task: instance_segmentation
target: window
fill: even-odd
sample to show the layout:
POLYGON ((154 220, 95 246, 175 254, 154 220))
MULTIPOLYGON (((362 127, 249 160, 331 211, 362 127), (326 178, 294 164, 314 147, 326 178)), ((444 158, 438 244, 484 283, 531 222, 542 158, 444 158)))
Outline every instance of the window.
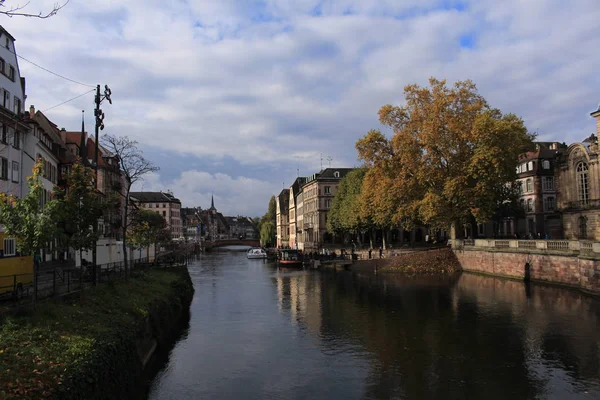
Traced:
POLYGON ((325 186, 324 189, 324 193, 327 194, 331 194, 331 190, 330 186, 325 186))
POLYGON ((162 211, 163 218, 164 217, 166 217, 166 211, 162 211))
POLYGON ((9 65, 9 79, 11 79, 14 83, 15 79, 15 68, 11 65, 9 65))
POLYGON ((15 149, 19 149, 20 147, 20 132, 16 131, 15 132, 13 136, 13 144, 12 144, 15 149))
POLYGON ((9 44, 10 42, 8 37, 6 37, 5 40, 5 46, 8 50, 9 48, 9 44))
POLYGON ((526 184, 526 191, 528 192, 532 192, 533 190, 533 184, 532 179, 527 179, 526 184))
POLYGON ((544 199, 544 211, 554 211, 555 209, 555 198, 553 197, 547 197, 545 198, 544 199))
POLYGON ((325 208, 329 209, 331 206, 331 201, 330 199, 326 199, 325 202, 325 208))
POLYGON ((518 190, 520 194, 524 193, 524 189, 523 185, 524 186, 522 181, 519 181, 518 184, 518 190))
POLYGON ((4 251, 3 255, 6 257, 7 256, 15 256, 16 252, 15 239, 11 238, 12 239, 4 239, 4 251))
POLYGON ((578 200, 585 204, 588 200, 588 168, 587 163, 578 163, 576 170, 577 180, 577 186, 578 200))
POLYGON ((533 200, 532 199, 528 199, 527 202, 527 211, 530 212, 534 211, 534 210, 533 200))
POLYGON ((579 233, 580 239, 586 239, 587 237, 587 221, 585 217, 581 216, 580 218, 579 216, 579 233))
POLYGON ((340 177, 340 173, 337 171, 334 172, 334 177, 337 178, 339 178, 340 177))
POLYGON ((20 115, 21 113, 21 100, 17 97, 15 95, 14 99, 14 103, 13 105, 14 109, 14 113, 20 115))
POLYGON ((15 161, 13 161, 12 164, 12 181, 16 183, 20 182, 19 181, 19 163, 15 161))
POLYGON ((554 189, 554 177, 543 177, 543 190, 546 191, 553 191, 554 189))
POLYGON ((155 208, 159 208, 159 204, 157 204, 156 203, 155 208))
POLYGON ((163 202, 162 207, 165 208, 166 206, 165 202, 164 204, 163 202))
POLYGON ((9 93, 6 89, 4 92, 3 106, 8 109, 10 109, 10 91, 9 93))
POLYGON ((534 165, 532 161, 531 161, 527 163, 527 169, 528 171, 532 171, 534 169, 534 165))
POLYGON ((4 59, 0 58, 0 73, 4 73, 5 65, 5 63, 4 59))
POLYGON ((542 168, 548 170, 546 169, 550 169, 550 162, 547 160, 543 160, 542 163, 542 168))
POLYGON ((2 125, 1 139, 2 143, 7 143, 8 133, 8 129, 6 125, 2 125))

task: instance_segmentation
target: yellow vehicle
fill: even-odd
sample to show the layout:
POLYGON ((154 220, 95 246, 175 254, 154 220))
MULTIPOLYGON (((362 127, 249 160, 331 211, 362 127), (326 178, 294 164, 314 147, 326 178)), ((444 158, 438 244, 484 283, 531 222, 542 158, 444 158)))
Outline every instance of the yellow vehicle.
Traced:
POLYGON ((25 288, 33 283, 33 256, 26 256, 22 257, 17 254, 15 244, 15 239, 10 238, 6 238, 0 233, 0 296, 13 295, 18 298, 22 297, 25 288))

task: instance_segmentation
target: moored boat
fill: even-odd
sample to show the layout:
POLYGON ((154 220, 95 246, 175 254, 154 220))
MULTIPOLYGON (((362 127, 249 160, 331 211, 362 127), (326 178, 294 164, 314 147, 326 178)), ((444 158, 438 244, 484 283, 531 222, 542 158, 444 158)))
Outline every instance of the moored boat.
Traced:
POLYGON ((250 259, 266 259, 268 255, 266 251, 262 248, 256 247, 252 247, 254 248, 250 248, 247 252, 247 258, 250 259))
POLYGON ((277 258, 277 264, 281 267, 302 267, 303 264, 301 254, 298 250, 288 249, 279 251, 277 258))

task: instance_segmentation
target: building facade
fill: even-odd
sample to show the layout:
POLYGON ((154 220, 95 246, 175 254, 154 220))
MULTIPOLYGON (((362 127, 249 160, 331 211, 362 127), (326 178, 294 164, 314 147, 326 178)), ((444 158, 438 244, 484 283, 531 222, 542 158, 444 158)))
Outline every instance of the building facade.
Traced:
POLYGON ((562 211, 564 234, 566 239, 595 240, 600 240, 600 172, 598 138, 600 134, 600 107, 590 115, 596 119, 597 132, 580 143, 572 143, 559 160, 558 182, 559 186, 558 206, 562 211))
POLYGON ((308 251, 316 251, 324 246, 333 242, 333 238, 331 234, 327 232, 327 217, 335 194, 340 181, 345 176, 353 169, 350 168, 328 168, 306 178, 306 181, 302 187, 301 196, 302 208, 298 207, 296 218, 300 218, 300 211, 302 214, 302 228, 297 227, 303 231, 298 240, 298 248, 308 251))
POLYGON ((130 195, 132 199, 138 206, 140 208, 155 212, 162 216, 165 220, 173 238, 179 238, 183 235, 181 219, 181 201, 175 197, 171 192, 131 192, 130 195))
POLYGON ((285 247, 289 246, 289 189, 283 189, 277 197, 276 195, 276 245, 278 248, 285 247))
POLYGON ((305 182, 305 177, 298 177, 289 189, 288 212, 289 236, 288 246, 293 249, 298 249, 298 238, 297 215, 297 205, 296 205, 301 185, 305 182))

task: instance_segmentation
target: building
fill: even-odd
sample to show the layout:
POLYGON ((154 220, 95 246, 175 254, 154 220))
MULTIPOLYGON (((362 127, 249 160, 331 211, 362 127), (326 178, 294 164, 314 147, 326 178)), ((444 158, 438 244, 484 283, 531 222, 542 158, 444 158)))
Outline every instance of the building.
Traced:
POLYGON ((566 239, 595 240, 600 240, 600 151, 598 145, 598 135, 600 135, 600 107, 590 115, 596 119, 597 132, 580 143, 574 143, 569 146, 559 159, 558 170, 558 185, 559 189, 558 206, 562 212, 562 221, 564 229, 564 235, 566 239))
POLYGON ((302 177, 298 177, 290 187, 289 189, 288 212, 289 236, 289 247, 294 249, 298 249, 298 242, 297 213, 297 209, 296 205, 299 192, 302 184, 305 184, 306 178, 302 177))
POLYGON ((300 223, 297 222, 297 229, 302 229, 302 234, 297 236, 298 244, 298 248, 307 251, 315 251, 321 248, 325 245, 333 243, 333 238, 331 234, 327 232, 327 217, 334 196, 341 179, 350 172, 352 168, 328 168, 308 177, 302 187, 297 200, 297 213, 296 217, 299 221, 301 214, 302 228, 299 227, 300 223))
POLYGON ((203 236, 204 228, 202 221, 201 215, 202 209, 199 207, 194 207, 190 208, 181 208, 181 215, 182 229, 183 235, 186 241, 199 242, 201 237, 203 236))
POLYGON ((211 207, 207 210, 203 210, 201 213, 201 219, 206 228, 205 233, 205 239, 212 241, 229 238, 230 228, 225 217, 220 213, 219 213, 214 205, 214 197, 211 195, 211 207))
POLYGON ((241 216, 235 217, 225 217, 227 224, 229 227, 229 239, 258 239, 258 233, 252 221, 249 217, 241 216))
POLYGON ((173 196, 173 194, 169 192, 164 192, 131 192, 130 196, 139 208, 155 212, 161 215, 165 220, 173 238, 179 238, 183 236, 183 232, 181 220, 181 201, 173 196))
POLYGON ((289 189, 283 189, 277 197, 276 195, 276 245, 278 248, 285 247, 289 246, 289 189))
POLYGON ((517 169, 518 183, 521 195, 519 200, 521 207, 525 214, 525 218, 521 218, 502 221, 495 231, 497 237, 512 237, 516 233, 521 237, 543 238, 547 235, 553 238, 562 238, 561 216, 557 208, 557 187, 555 177, 557 160, 563 150, 558 142, 547 143, 538 142, 534 151, 520 155, 517 169))
POLYGON ((15 39, 0 25, 0 190, 5 193, 20 197, 24 196, 24 177, 30 174, 31 170, 27 171, 23 169, 23 165, 25 154, 23 153, 24 139, 29 130, 28 124, 23 120, 22 115, 26 97, 25 92, 25 79, 21 77, 16 54, 15 39))

